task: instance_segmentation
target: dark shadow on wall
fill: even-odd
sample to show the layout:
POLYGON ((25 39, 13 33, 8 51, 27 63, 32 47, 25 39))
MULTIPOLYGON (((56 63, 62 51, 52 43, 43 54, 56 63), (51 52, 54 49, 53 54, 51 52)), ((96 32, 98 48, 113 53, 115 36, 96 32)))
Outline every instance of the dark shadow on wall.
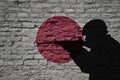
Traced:
POLYGON ((79 38, 79 41, 67 41, 55 42, 55 44, 59 44, 60 45, 66 50, 69 52, 71 57, 77 65, 78 66, 81 68, 82 72, 89 73, 90 75, 90 76, 89 80, 120 80, 120 44, 115 40, 108 34, 107 27, 104 21, 99 19, 94 19, 96 20, 92 20, 85 25, 82 32, 83 32, 83 35, 86 36, 85 42, 84 40, 83 42, 81 38, 79 38), (84 47, 90 48, 90 51, 89 51, 84 47))

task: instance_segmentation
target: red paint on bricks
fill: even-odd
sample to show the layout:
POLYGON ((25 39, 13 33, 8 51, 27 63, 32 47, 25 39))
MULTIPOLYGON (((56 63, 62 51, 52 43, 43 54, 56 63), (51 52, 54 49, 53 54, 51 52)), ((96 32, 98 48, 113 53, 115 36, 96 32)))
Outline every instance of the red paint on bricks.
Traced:
POLYGON ((80 26, 73 20, 68 17, 62 16, 55 16, 51 18, 50 18, 44 22, 42 24, 39 28, 37 33, 36 42, 40 44, 37 45, 38 49, 44 58, 46 58, 48 61, 60 64, 65 63, 66 63, 72 60, 69 55, 69 51, 68 53, 67 50, 64 50, 61 45, 57 45, 51 42, 57 41, 72 40, 78 40, 77 36, 78 37, 82 37, 82 34, 80 26), (40 43, 42 43, 41 45, 40 43), (50 42, 52 43, 49 43, 50 42))

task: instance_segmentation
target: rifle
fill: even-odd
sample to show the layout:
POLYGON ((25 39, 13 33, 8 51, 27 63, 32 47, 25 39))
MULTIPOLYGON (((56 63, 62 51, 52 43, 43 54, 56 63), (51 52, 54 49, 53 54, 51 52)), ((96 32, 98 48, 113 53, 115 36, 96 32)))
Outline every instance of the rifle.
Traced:
POLYGON ((60 45, 66 50, 70 52, 70 53, 75 52, 81 49, 83 45, 84 42, 80 36, 79 39, 80 40, 74 41, 61 41, 47 42, 39 43, 39 42, 36 44, 52 44, 50 43, 60 45))

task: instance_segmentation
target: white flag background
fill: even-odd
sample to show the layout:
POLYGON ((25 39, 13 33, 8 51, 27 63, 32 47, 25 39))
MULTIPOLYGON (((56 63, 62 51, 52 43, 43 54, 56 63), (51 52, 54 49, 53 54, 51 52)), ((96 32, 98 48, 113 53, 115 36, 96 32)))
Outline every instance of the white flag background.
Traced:
POLYGON ((47 61, 40 53, 37 48, 35 43, 36 39, 36 34, 38 29, 42 23, 43 22, 49 18, 55 16, 67 16, 71 18, 77 22, 82 28, 86 22, 87 23, 89 20, 98 18, 104 20, 106 23, 108 27, 109 32, 116 40, 120 41, 120 0, 0 0, 0 80, 88 80, 89 76, 89 74, 83 73, 81 71, 76 65, 73 61, 63 64, 58 64, 47 61))

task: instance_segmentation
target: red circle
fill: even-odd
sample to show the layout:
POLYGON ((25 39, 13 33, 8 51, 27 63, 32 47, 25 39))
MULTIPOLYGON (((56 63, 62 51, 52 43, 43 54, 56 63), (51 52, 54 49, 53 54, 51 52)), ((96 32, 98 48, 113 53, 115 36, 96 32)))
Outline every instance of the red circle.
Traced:
POLYGON ((69 52, 66 51, 68 50, 64 50, 61 45, 57 45, 51 42, 58 41, 72 40, 76 40, 80 39, 77 37, 82 37, 82 32, 80 26, 73 20, 68 17, 64 16, 55 16, 53 17, 48 19, 44 22, 42 24, 39 28, 37 33, 36 40, 38 49, 44 58, 46 58, 48 61, 60 64, 65 63, 66 63, 72 60, 70 57, 69 52))

